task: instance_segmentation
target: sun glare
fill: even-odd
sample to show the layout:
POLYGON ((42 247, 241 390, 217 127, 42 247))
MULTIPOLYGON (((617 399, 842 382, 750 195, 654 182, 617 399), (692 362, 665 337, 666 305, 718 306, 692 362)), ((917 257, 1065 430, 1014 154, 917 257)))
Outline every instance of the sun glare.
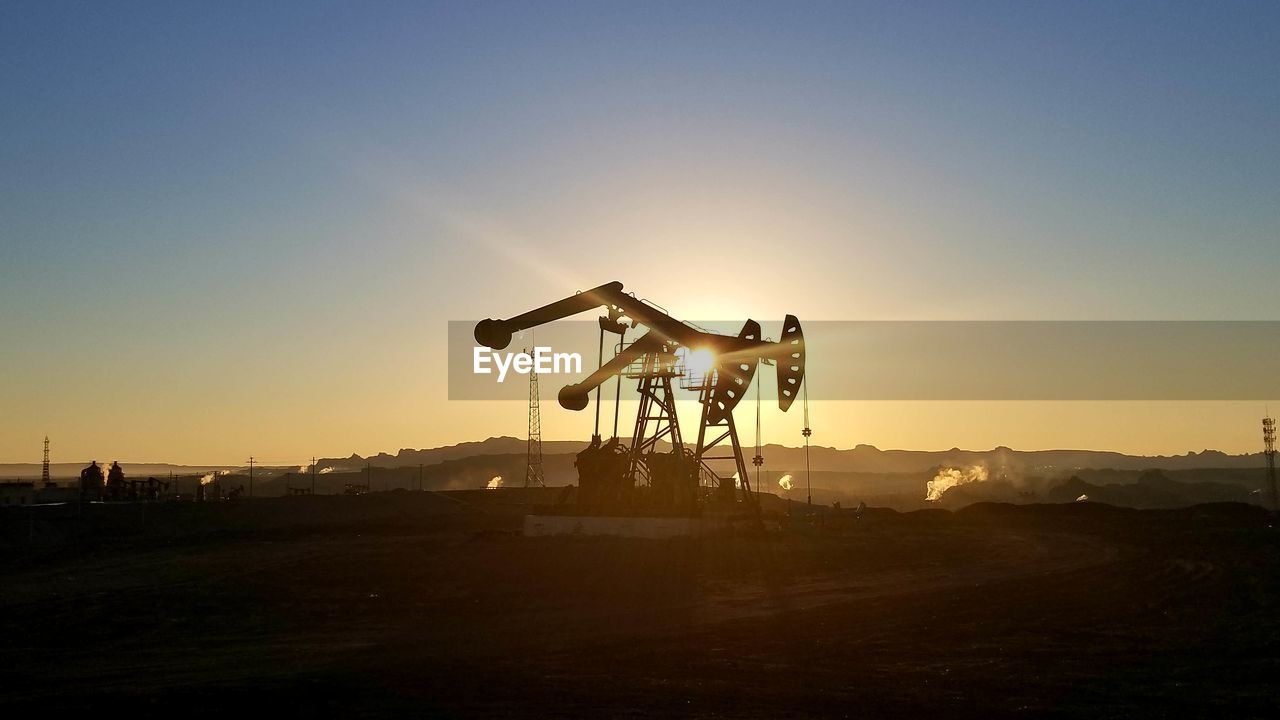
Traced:
POLYGON ((710 373, 714 369, 716 359, 714 354, 711 350, 704 348, 689 351, 686 355, 685 360, 687 371, 694 376, 704 376, 710 373))

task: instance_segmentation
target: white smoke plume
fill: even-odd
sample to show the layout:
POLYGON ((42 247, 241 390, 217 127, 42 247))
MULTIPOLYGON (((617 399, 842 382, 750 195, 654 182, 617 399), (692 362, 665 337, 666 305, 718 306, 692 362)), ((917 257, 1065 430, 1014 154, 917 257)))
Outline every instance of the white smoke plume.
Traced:
POLYGON ((494 476, 487 484, 486 489, 490 489, 489 490, 501 488, 503 485, 503 478, 500 476, 494 476))
POLYGON ((792 482, 792 476, 789 474, 785 474, 778 480, 778 484, 782 489, 786 491, 790 491, 793 487, 792 482))
POLYGON ((941 468, 934 478, 927 483, 926 501, 933 502, 939 501, 947 490, 957 486, 975 482, 985 482, 988 478, 988 472, 986 467, 981 465, 975 465, 967 469, 960 469, 952 467, 941 468))
POLYGON ((1083 494, 1077 498, 1075 502, 1085 502, 1089 500, 1089 498, 1087 494, 1083 494))
POLYGON ((319 469, 319 474, 328 474, 334 472, 334 468, 330 466, 319 469))
POLYGON ((213 472, 211 472, 204 475, 200 478, 200 485, 206 485, 213 482, 215 476, 213 472))

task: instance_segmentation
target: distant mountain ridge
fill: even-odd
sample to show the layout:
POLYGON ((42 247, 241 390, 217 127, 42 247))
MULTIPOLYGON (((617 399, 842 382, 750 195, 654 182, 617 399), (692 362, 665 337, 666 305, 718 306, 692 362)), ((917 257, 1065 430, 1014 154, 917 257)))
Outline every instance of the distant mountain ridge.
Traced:
MULTIPOLYGON (((963 450, 956 448, 941 451, 883 450, 870 445, 861 444, 849 450, 815 445, 810 448, 810 465, 813 471, 884 473, 924 473, 940 466, 965 466, 980 465, 1009 474, 1057 475, 1085 469, 1145 470, 1240 469, 1261 467, 1264 462, 1262 453, 1234 455, 1212 450, 1169 456, 1141 456, 1108 451, 1076 450, 1017 451, 1003 446, 987 450, 963 450)), ((476 455, 523 454, 526 450, 526 440, 507 435, 442 447, 423 449, 401 449, 396 454, 382 453, 365 458, 355 454, 345 458, 328 458, 316 461, 321 468, 332 467, 336 470, 357 470, 368 464, 374 467, 389 468, 429 465, 476 455)), ((762 451, 767 469, 788 470, 805 467, 804 448, 767 444, 762 451)), ((586 441, 543 441, 543 455, 576 454, 588 445, 586 441)))
MULTIPOLYGON (((482 455, 492 455, 525 454, 527 450, 527 440, 506 436, 499 436, 480 441, 471 441, 435 448, 420 449, 402 448, 394 455, 385 452, 366 457, 354 454, 346 458, 321 458, 316 461, 318 468, 332 468, 336 471, 352 471, 362 469, 367 465, 380 468, 395 468, 437 464, 447 461, 482 455)), ((587 441, 543 441, 542 446, 544 455, 577 453, 587 446, 587 441)))
MULTIPOLYGON (((883 450, 863 443, 849 450, 817 445, 810 448, 809 466, 816 472, 896 474, 932 472, 940 467, 985 466, 995 475, 1067 477, 1083 470, 1143 471, 1150 470, 1259 469, 1266 464, 1261 452, 1234 456, 1213 449, 1171 456, 1141 456, 1108 451, 1078 450, 1051 450, 1021 451, 999 446, 990 450, 963 450, 956 448, 941 451, 883 450)), ((464 458, 498 455, 525 455, 527 443, 525 439, 503 436, 433 448, 418 449, 404 448, 394 454, 384 453, 366 457, 355 454, 345 458, 325 458, 316 461, 318 469, 332 468, 335 472, 364 470, 366 463, 376 468, 400 468, 435 465, 464 458)), ((130 477, 201 474, 221 470, 240 470, 242 466, 196 465, 121 462, 130 477)), ((804 448, 770 444, 762 447, 766 471, 795 471, 805 468, 804 448)), ((39 463, 0 463, 0 480, 39 479, 42 470, 39 463)), ((587 441, 555 440, 542 442, 544 457, 574 455, 588 445, 587 441)), ((87 462, 69 463, 53 463, 52 474, 55 479, 75 478, 87 462)), ((659 445, 660 450, 669 450, 669 445, 659 445)))

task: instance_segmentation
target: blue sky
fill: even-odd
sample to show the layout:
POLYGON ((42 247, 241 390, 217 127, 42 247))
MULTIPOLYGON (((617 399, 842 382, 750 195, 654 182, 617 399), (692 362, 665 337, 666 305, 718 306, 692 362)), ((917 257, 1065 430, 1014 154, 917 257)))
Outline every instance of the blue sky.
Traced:
MULTIPOLYGON (((33 435, 58 434, 70 453, 108 446, 131 458, 222 461, 266 436, 282 458, 438 444, 522 429, 520 412, 487 434, 490 411, 458 406, 450 422, 420 411, 443 397, 438 345, 446 320, 506 314, 615 278, 686 317, 850 319, 1275 318, 1274 277, 1280 256, 1280 6, 1275 3, 106 3, 8 2, 0 8, 0 345, 1 459, 25 459, 33 435), (723 253, 733 279, 711 284, 695 257, 723 253), (85 402, 125 413, 119 428, 84 417, 85 402)), ((948 435, 870 437, 863 427, 830 441, 951 447, 948 435)), ((1064 430, 1026 443, 1092 441, 1064 430)), ((547 430, 576 438, 580 418, 547 430)))

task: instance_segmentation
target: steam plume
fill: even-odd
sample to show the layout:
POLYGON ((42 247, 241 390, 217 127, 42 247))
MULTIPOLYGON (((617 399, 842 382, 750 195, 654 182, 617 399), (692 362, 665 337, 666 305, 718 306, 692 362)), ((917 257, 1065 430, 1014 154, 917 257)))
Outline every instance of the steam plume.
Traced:
POLYGON ((985 482, 988 478, 988 473, 986 467, 981 465, 975 465, 965 470, 951 467, 945 467, 939 470, 935 477, 927 483, 926 501, 933 502, 939 501, 945 492, 953 487, 974 482, 985 482))

